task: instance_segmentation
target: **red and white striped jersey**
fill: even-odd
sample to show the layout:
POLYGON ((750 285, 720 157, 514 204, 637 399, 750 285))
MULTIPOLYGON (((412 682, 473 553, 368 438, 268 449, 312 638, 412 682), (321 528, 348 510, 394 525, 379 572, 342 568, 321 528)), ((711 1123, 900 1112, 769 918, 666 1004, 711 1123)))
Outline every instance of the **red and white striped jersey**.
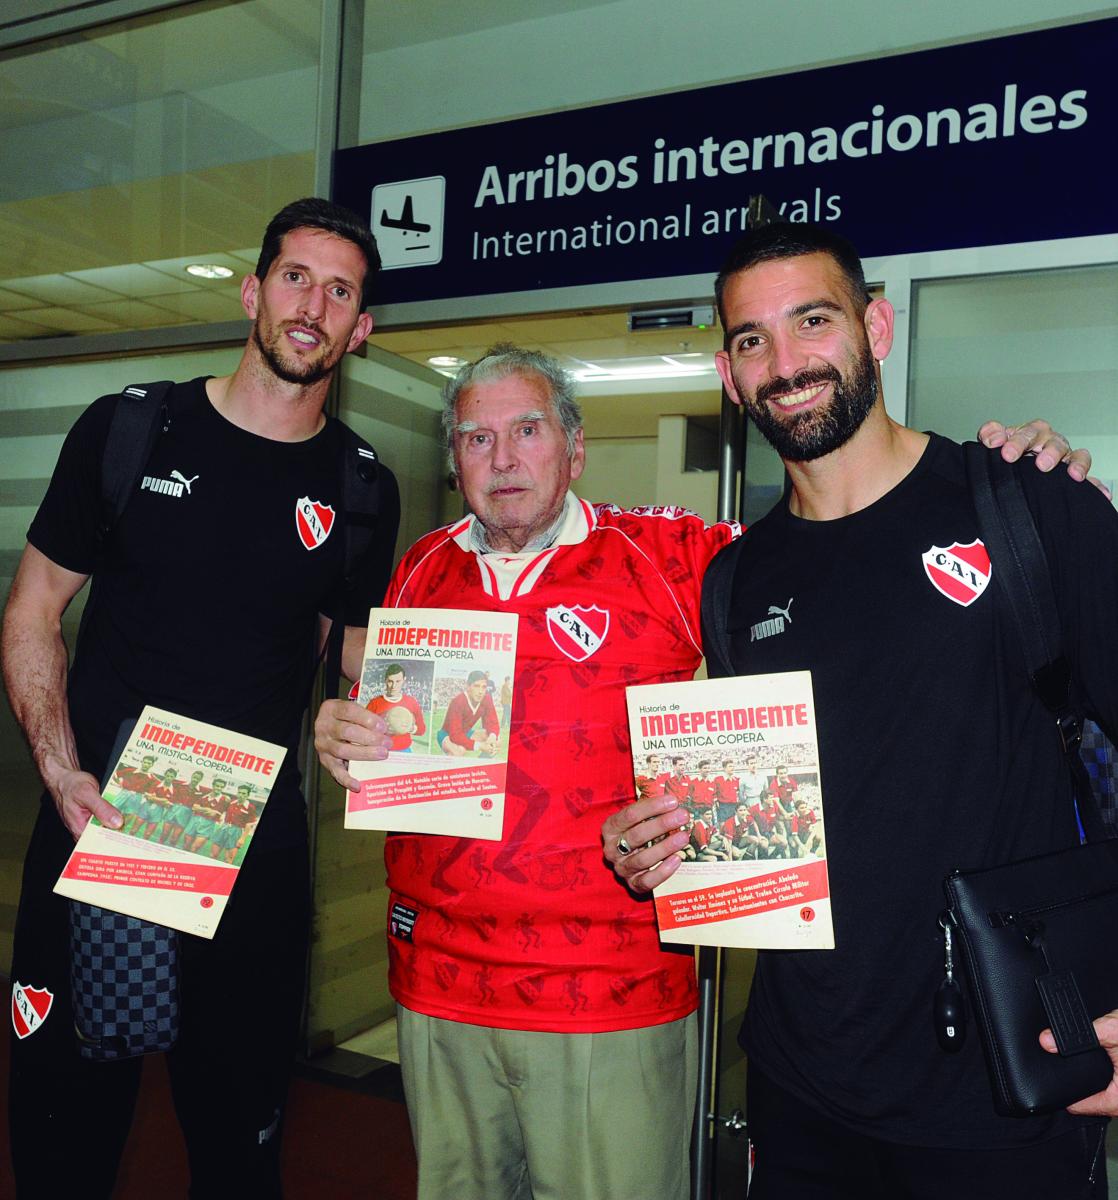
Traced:
POLYGON ((700 583, 708 560, 740 531, 734 523, 707 527, 697 515, 678 508, 619 509, 569 498, 557 543, 543 551, 476 553, 471 546, 472 516, 423 538, 405 555, 388 590, 386 605, 514 612, 520 614, 503 839, 497 842, 428 835, 391 835, 385 847, 392 909, 413 911, 389 938, 391 989, 398 1002, 424 1014, 488 1026, 563 1032, 609 1031, 668 1022, 691 1012, 696 1002, 691 953, 660 948, 651 902, 632 897, 602 861, 600 826, 610 813, 632 801, 634 791, 624 687, 690 678, 700 660, 700 583))

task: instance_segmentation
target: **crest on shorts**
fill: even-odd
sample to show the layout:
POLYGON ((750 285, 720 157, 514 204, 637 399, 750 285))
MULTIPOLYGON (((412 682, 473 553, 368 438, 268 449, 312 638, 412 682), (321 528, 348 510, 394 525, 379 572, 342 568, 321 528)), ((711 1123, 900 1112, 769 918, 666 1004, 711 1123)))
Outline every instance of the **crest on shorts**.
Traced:
POLYGON ((608 633, 610 622, 610 612, 597 606, 559 605, 546 609, 547 628, 552 641, 563 653, 576 662, 584 661, 590 657, 601 647, 608 633))
POLYGON ((15 981, 12 987, 12 1022, 15 1033, 20 1040, 25 1039, 37 1030, 47 1018, 53 1004, 54 994, 45 988, 35 988, 15 981))
POLYGON ((963 607, 971 605, 984 592, 992 577, 992 566, 988 552, 980 539, 965 545, 955 543, 946 548, 934 545, 921 556, 924 568, 930 582, 944 596, 963 607))
POLYGON ((327 540, 335 520, 335 510, 331 506, 304 497, 297 500, 295 508, 295 520, 297 533, 306 550, 315 550, 327 540))

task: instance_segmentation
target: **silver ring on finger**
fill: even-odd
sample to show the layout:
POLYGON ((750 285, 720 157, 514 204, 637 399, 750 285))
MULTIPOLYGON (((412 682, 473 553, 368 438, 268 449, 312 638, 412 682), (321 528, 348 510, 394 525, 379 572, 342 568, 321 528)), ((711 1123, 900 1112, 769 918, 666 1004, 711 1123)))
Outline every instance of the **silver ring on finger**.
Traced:
POLYGON ((617 850, 620 856, 626 856, 630 854, 633 849, 627 841, 624 835, 620 835, 617 840, 617 850))

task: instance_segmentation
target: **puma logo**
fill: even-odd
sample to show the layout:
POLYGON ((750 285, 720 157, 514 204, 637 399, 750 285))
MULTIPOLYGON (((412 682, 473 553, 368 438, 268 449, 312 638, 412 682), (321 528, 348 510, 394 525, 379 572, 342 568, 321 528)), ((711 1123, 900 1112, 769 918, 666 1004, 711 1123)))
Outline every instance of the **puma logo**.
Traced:
POLYGON ((770 605, 767 611, 767 619, 750 626, 751 633, 750 640, 752 642, 783 633, 786 625, 791 623, 790 610, 794 598, 790 598, 786 606, 770 605))
POLYGON ((791 623, 790 612, 791 605, 794 598, 790 598, 785 609, 775 605, 770 605, 768 609, 768 615, 773 616, 782 616, 789 624, 791 623))
POLYGON ((188 480, 182 473, 177 470, 173 470, 170 474, 171 479, 178 481, 184 485, 188 495, 191 495, 191 484, 201 476, 197 475, 188 480))

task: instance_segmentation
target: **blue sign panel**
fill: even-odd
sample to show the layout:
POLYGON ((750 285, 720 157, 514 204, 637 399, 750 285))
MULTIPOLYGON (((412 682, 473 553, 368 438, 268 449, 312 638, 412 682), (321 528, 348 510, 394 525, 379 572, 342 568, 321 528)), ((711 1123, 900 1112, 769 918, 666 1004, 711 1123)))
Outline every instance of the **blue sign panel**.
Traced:
POLYGON ((336 155, 335 199, 369 215, 386 261, 380 299, 390 303, 713 272, 744 225, 749 195, 764 194, 789 220, 834 223, 867 257, 1115 232, 1118 220, 1112 180, 1118 89, 1118 18, 1045 31, 353 148, 336 155))

